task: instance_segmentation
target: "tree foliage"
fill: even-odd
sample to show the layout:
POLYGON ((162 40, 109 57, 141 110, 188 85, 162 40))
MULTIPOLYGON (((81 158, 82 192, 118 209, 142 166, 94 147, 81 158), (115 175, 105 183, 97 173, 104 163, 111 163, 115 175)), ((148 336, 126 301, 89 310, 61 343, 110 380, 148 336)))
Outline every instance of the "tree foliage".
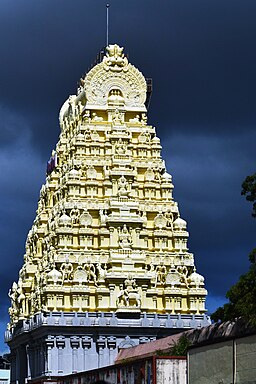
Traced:
POLYGON ((242 184, 242 189, 241 194, 246 196, 246 200, 253 203, 252 216, 255 217, 256 217, 256 173, 254 174, 246 177, 246 178, 242 184))
MULTIPOLYGON (((233 320, 238 317, 243 317, 254 326, 256 326, 256 248, 252 250, 249 256, 250 264, 249 271, 241 276, 236 284, 231 287, 226 296, 229 302, 218 308, 211 316, 212 320, 217 321, 224 321, 233 320)), ((242 190, 241 194, 246 196, 247 200, 253 203, 252 212, 252 216, 256 218, 256 174, 247 177, 242 184, 242 190)))
MULTIPOLYGON (((255 262, 252 262, 248 272, 240 276, 238 282, 230 288, 226 295, 227 299, 229 299, 229 302, 218 308, 211 316, 212 320, 217 321, 224 321, 233 320, 238 317, 243 317, 251 324, 256 326, 256 266, 255 262)), ((254 251, 254 256, 256 253, 256 248, 254 251)))
POLYGON ((157 350, 156 353, 159 356, 185 356, 187 355, 187 351, 191 343, 186 334, 182 334, 178 339, 169 349, 165 350, 157 350))
POLYGON ((186 335, 182 335, 178 340, 172 347, 170 351, 171 355, 174 356, 186 356, 187 352, 188 349, 191 344, 189 340, 186 335))

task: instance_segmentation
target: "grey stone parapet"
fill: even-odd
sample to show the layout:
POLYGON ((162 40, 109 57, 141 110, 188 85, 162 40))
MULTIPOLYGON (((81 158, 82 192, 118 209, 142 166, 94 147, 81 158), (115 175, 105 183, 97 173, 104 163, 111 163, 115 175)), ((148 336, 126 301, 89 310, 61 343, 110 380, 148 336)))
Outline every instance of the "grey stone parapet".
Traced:
POLYGON ((48 313, 38 313, 29 319, 19 321, 11 330, 7 330, 5 334, 5 341, 8 342, 18 335, 24 333, 30 332, 35 329, 41 327, 48 326, 61 327, 59 326, 72 327, 123 327, 168 328, 188 329, 191 328, 201 328, 210 325, 211 323, 210 317, 206 315, 171 314, 165 314, 143 313, 137 318, 119 318, 116 313, 103 312, 99 313, 95 312, 88 312, 84 313, 74 312, 50 312, 48 313))

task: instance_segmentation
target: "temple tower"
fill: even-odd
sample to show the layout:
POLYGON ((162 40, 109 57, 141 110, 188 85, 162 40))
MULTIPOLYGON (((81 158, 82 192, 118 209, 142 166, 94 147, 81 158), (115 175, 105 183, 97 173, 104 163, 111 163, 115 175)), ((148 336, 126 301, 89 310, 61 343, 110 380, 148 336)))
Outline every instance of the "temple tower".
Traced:
POLYGON ((19 273, 18 282, 13 284, 9 294, 11 300, 9 328, 5 335, 12 352, 12 382, 44 376, 56 376, 99 367, 112 363, 119 348, 131 346, 175 333, 185 328, 205 326, 209 321, 205 315, 205 300, 207 292, 204 287, 204 278, 196 273, 193 254, 188 251, 186 222, 180 217, 178 207, 172 196, 173 187, 171 175, 167 171, 161 155, 161 146, 154 127, 147 124, 147 103, 149 91, 145 77, 127 59, 118 45, 109 45, 102 61, 96 65, 82 78, 76 95, 71 95, 61 108, 59 118, 61 130, 60 138, 48 164, 46 182, 41 188, 36 217, 28 234, 23 266, 19 273))

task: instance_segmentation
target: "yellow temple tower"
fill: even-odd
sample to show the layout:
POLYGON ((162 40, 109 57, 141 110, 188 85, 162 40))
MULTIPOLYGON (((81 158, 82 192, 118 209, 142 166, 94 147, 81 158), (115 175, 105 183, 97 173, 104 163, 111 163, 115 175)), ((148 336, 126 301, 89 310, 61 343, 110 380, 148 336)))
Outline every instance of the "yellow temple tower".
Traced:
POLYGON ((208 325, 210 321, 205 314, 205 300, 207 293, 204 287, 204 278, 195 271, 194 257, 187 248, 188 234, 185 221, 180 217, 178 207, 172 196, 173 187, 171 175, 167 171, 161 155, 161 146, 154 127, 147 124, 147 103, 149 92, 147 81, 139 70, 130 64, 118 45, 109 45, 101 62, 97 64, 82 78, 76 95, 71 95, 61 108, 59 117, 61 132, 59 140, 48 164, 46 182, 41 188, 36 217, 28 234, 23 266, 19 273, 18 282, 13 284, 9 294, 11 300, 9 328, 6 333, 6 340, 11 348, 12 364, 12 383, 38 377, 56 376, 99 367, 112 363, 119 349, 145 342, 190 328, 208 325))

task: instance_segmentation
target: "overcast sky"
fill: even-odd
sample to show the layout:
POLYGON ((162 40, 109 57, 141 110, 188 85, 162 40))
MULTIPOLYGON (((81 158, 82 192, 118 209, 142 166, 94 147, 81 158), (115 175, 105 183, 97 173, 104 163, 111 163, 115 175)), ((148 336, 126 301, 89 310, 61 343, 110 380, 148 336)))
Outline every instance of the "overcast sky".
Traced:
MULTIPOLYGON (((110 0, 110 42, 124 46, 130 60, 147 77, 153 77, 153 91, 149 113, 149 124, 155 125, 163 146, 163 156, 166 162, 168 172, 172 174, 175 187, 174 196, 179 204, 181 215, 187 222, 190 235, 189 246, 195 257, 197 272, 204 275, 209 295, 207 306, 211 312, 224 301, 226 292, 248 268, 248 254, 255 245, 255 222, 251 216, 251 206, 241 195, 241 183, 247 175, 256 172, 256 108, 256 49, 256 0, 110 0)), ((46 162, 57 142, 59 133, 58 118, 59 109, 68 96, 76 91, 77 81, 93 62, 98 52, 106 43, 105 0, 0 0, 0 136, 1 186, 0 191, 1 207, 0 256, 1 260, 0 331, 2 335, 8 320, 7 308, 9 304, 7 293, 22 264, 26 237, 34 218, 40 187, 45 178, 46 162)), ((5 348, 1 340, 0 353, 5 348)))

